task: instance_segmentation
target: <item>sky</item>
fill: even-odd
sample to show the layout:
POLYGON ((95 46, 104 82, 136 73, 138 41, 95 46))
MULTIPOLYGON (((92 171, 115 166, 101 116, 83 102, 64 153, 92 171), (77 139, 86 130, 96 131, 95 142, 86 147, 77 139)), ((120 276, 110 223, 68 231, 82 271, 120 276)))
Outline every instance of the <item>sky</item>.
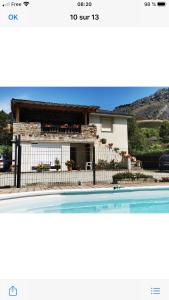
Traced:
POLYGON ((26 100, 34 100, 64 103, 73 104, 91 105, 95 105, 99 106, 104 109, 111 110, 115 108, 116 106, 130 103, 143 97, 151 95, 163 87, 0 87, 0 110, 4 110, 6 112, 10 112, 10 99, 14 98, 26 100))

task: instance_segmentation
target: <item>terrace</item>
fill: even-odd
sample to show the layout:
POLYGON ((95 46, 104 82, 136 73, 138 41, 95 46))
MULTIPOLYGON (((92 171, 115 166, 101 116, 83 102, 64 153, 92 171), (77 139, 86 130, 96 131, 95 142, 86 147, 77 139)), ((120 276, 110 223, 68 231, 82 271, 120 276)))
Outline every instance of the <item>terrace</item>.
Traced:
POLYGON ((52 124, 42 124, 41 127, 41 132, 44 133, 53 133, 58 134, 56 133, 67 134, 76 134, 81 133, 81 125, 79 124, 66 124, 68 123, 60 125, 52 124))
POLYGON ((16 135, 20 134, 23 140, 35 140, 38 138, 39 141, 42 140, 70 142, 92 142, 96 135, 96 127, 89 125, 89 112, 95 112, 99 107, 93 106, 63 104, 34 101, 12 99, 11 103, 14 120, 13 125, 13 134, 16 135))
POLYGON ((85 125, 78 125, 78 128, 73 125, 67 125, 69 126, 61 125, 53 125, 51 124, 45 125, 35 122, 25 122, 15 123, 17 122, 13 123, 13 134, 16 135, 21 135, 23 141, 30 140, 35 141, 38 139, 39 141, 42 140, 70 142, 70 141, 75 142, 93 142, 93 139, 95 139, 97 130, 95 126, 85 125))

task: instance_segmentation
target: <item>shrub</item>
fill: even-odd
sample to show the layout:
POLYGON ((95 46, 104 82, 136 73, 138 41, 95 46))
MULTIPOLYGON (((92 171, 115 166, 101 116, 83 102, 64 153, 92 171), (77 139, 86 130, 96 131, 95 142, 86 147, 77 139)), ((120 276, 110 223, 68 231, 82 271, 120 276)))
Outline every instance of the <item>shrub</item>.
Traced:
POLYGON ((120 180, 132 180, 132 181, 140 179, 148 179, 153 178, 153 176, 144 174, 142 173, 138 173, 122 172, 124 173, 119 173, 115 174, 112 178, 113 178, 113 183, 117 183, 119 179, 120 180))
POLYGON ((107 160, 105 160, 99 159, 98 162, 97 166, 96 164, 96 169, 101 170, 111 170, 118 169, 116 170, 121 169, 127 169, 127 164, 124 162, 116 162, 113 160, 109 161, 111 162, 107 162, 107 160))
POLYGON ((162 177, 161 182, 169 182, 169 177, 162 177))
POLYGON ((100 159, 98 160, 97 169, 102 170, 107 168, 108 167, 108 163, 107 160, 100 159))
POLYGON ((134 175, 136 179, 144 179, 153 178, 153 176, 152 175, 148 175, 141 173, 135 173, 134 175))
POLYGON ((143 169, 144 168, 151 169, 158 169, 159 167, 159 159, 162 154, 166 154, 169 153, 169 150, 155 150, 157 151, 140 152, 135 152, 134 155, 137 159, 141 160, 143 169))
POLYGON ((159 135, 162 139, 164 143, 169 141, 169 121, 165 121, 161 124, 159 132, 159 135))
POLYGON ((135 178, 133 173, 128 172, 124 172, 122 173, 118 173, 114 175, 113 176, 113 182, 117 182, 118 180, 122 180, 129 179, 134 180, 135 178))
POLYGON ((9 159, 11 159, 12 155, 12 147, 8 145, 0 145, 0 154, 2 155, 7 159, 11 158, 9 159))
POLYGON ((115 163, 115 169, 127 169, 127 163, 125 162, 117 162, 119 163, 115 163))

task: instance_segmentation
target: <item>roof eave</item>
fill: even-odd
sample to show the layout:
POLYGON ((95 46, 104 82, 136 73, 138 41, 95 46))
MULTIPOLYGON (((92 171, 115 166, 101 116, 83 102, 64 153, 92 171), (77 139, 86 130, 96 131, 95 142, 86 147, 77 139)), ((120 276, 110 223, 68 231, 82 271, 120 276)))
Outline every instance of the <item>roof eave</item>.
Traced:
POLYGON ((111 114, 105 113, 93 112, 89 114, 92 115, 102 116, 109 117, 115 117, 129 119, 133 117, 132 115, 117 114, 109 113, 111 114))

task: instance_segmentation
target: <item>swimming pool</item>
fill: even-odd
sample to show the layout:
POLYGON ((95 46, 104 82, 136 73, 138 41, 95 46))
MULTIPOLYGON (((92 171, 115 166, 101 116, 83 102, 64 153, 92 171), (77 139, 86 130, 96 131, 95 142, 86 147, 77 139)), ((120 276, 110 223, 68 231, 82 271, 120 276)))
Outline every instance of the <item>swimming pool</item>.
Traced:
POLYGON ((0 196, 0 213, 169 213, 169 186, 166 187, 121 188, 116 190, 112 189, 114 188, 102 189, 71 190, 59 191, 48 191, 11 194, 0 196))

